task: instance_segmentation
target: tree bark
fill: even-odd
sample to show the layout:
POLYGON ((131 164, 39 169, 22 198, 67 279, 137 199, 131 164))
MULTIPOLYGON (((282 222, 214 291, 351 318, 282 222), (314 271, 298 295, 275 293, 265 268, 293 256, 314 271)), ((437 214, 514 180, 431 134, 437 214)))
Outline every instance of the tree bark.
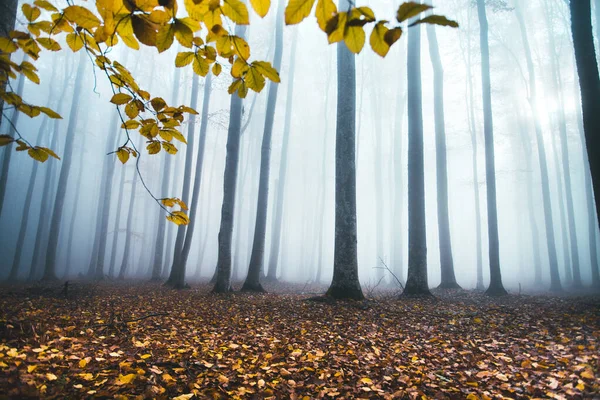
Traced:
POLYGON ((45 266, 43 280, 57 280, 56 269, 56 258, 58 247, 58 243, 62 220, 62 216, 66 194, 68 179, 73 156, 73 149, 76 127, 80 106, 79 102, 86 62, 85 52, 81 52, 79 57, 76 77, 66 136, 64 153, 61 162, 62 163, 60 171, 56 195, 53 207, 45 266))
POLYGON ((598 133, 600 129, 600 81, 592 31, 590 1, 586 0, 570 0, 571 28, 580 89, 584 132, 595 202, 596 212, 596 228, 600 222, 600 137, 598 133))
MULTIPOLYGON (((338 85, 337 102, 335 180, 335 227, 334 262, 333 278, 326 295, 338 299, 353 299, 360 300, 364 298, 358 276, 357 241, 356 177, 356 91, 355 58, 343 41, 337 44, 337 81, 338 85)), ((340 9, 348 8, 348 0, 340 0, 340 9)))
POLYGON ((529 91, 530 97, 529 102, 531 110, 536 138, 537 150, 540 167, 546 234, 548 254, 550 267, 551 287, 551 291, 560 291, 561 287, 555 242, 555 238, 554 225, 550 195, 549 180, 546 153, 537 108, 536 77, 529 43, 526 28, 520 7, 520 3, 516 3, 516 14, 525 51, 529 80, 529 91))
POLYGON ((421 71, 421 25, 416 25, 408 31, 408 60, 407 64, 408 92, 407 96, 408 106, 408 233, 409 237, 408 254, 408 274, 405 288, 403 296, 426 296, 431 295, 428 285, 425 201, 424 174, 423 129, 422 100, 421 71))
POLYGON ((113 277, 116 263, 116 257, 118 250, 121 217, 124 193, 125 177, 126 168, 123 166, 121 166, 120 180, 118 185, 119 191, 113 232, 113 238, 111 248, 111 253, 108 272, 108 277, 113 277))
MULTIPOLYGON (((248 272, 246 279, 242 287, 242 291, 265 292, 260 282, 260 275, 263 268, 266 237, 266 231, 268 204, 269 184, 271 149, 271 142, 279 84, 270 81, 268 95, 264 130, 261 149, 261 158, 256 217, 254 232, 254 237, 248 272)), ((275 36, 275 48, 273 66, 276 70, 280 71, 283 49, 283 5, 279 3, 277 11, 277 16, 275 36)))
MULTIPOLYGON (((130 198, 129 206, 127 214, 126 231, 125 230, 126 237, 124 245, 124 251, 121 266, 119 272, 118 279, 123 280, 125 276, 129 262, 129 255, 131 251, 132 244, 131 241, 133 234, 133 217, 135 209, 135 205, 137 184, 139 177, 136 165, 134 163, 133 175, 133 179, 130 198)), ((136 162, 139 160, 135 160, 136 162)))
POLYGON ((496 182, 493 127, 493 119, 491 97, 491 87, 488 34, 488 25, 485 4, 485 0, 477 0, 477 5, 480 28, 481 65, 482 83, 482 94, 483 100, 484 122, 485 153, 486 169, 487 197, 488 232, 489 248, 490 280, 490 285, 486 292, 489 296, 499 296, 507 294, 503 286, 502 281, 499 256, 499 246, 496 191, 496 182))
MULTIPOLYGON (((10 33, 14 28, 18 6, 18 0, 3 0, 0 4, 0 37, 8 37, 10 33)), ((3 110, 4 100, 0 97, 0 123, 2 122, 3 114, 3 110)), ((0 91, 4 92, 8 81, 3 81, 0 85, 0 91)), ((5 150, 7 154, 12 151, 8 148, 5 150)))
POLYGON ((427 25, 427 30, 430 56, 433 68, 434 78, 434 107, 435 129, 436 155, 436 171, 437 205, 438 227, 440 258, 441 278, 440 288, 453 289, 460 288, 456 280, 453 261, 450 230, 448 195, 448 180, 445 123, 444 102, 444 75, 442 63, 437 40, 436 29, 433 25, 427 25))

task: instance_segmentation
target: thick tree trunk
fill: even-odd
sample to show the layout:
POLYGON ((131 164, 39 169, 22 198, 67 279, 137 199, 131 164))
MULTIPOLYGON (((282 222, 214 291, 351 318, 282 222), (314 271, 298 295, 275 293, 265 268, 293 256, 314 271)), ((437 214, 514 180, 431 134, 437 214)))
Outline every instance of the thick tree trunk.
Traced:
POLYGON ((503 286, 502 281, 499 256, 499 246, 496 189, 495 157, 494 152, 493 119, 491 97, 491 87, 488 34, 488 25, 485 4, 485 0, 477 0, 478 15, 480 26, 480 39, 483 107, 484 117, 485 158, 486 162, 487 202, 488 228, 489 252, 490 276, 490 285, 486 292, 488 295, 495 296, 505 295, 507 293, 503 286))
MULTIPOLYGON (((252 291, 263 292, 264 290, 260 282, 260 275, 263 268, 266 237, 266 231, 268 204, 269 183, 271 151, 271 142, 279 84, 270 81, 268 96, 264 130, 261 149, 261 158, 256 217, 256 221, 254 231, 254 237, 250 259, 248 274, 242 288, 242 291, 252 291)), ((283 4, 278 4, 275 37, 275 48, 273 66, 276 70, 280 71, 283 49, 283 4)))
POLYGON ((73 157, 73 148, 76 128, 80 106, 79 102, 83 77, 87 60, 85 52, 81 52, 78 60, 78 64, 67 130, 64 153, 62 157, 59 177, 57 191, 53 207, 45 266, 43 280, 56 280, 56 259, 63 212, 68 180, 71 165, 73 157))
MULTIPOLYGON (((3 0, 0 4, 0 37, 8 37, 10 33, 14 28, 18 6, 18 0, 3 0)), ((4 100, 0 97, 0 123, 2 122, 3 114, 3 110, 4 100)), ((0 91, 4 91, 7 83, 5 80, 0 86, 0 91)), ((12 150, 8 148, 5 150, 7 154, 12 150)), ((1 205, 1 198, 0 203, 1 205)))
POLYGON ((570 0, 571 25, 577 70, 579 77, 579 81, 585 138, 592 183, 594 193, 596 212, 596 228, 600 221, 600 136, 597 132, 600 132, 600 81, 592 31, 590 1, 584 0, 570 0))
MULTIPOLYGON (((177 234, 174 249, 172 266, 168 280, 165 284, 175 288, 180 289, 185 287, 185 264, 181 262, 181 258, 184 240, 186 234, 187 226, 182 225, 177 227, 177 234)), ((185 156, 184 180, 181 200, 182 199, 187 205, 189 201, 190 189, 192 181, 191 177, 195 138, 195 123, 196 119, 195 115, 190 115, 187 136, 187 142, 185 156)), ((194 73, 192 81, 192 89, 190 107, 196 110, 199 90, 199 77, 194 73)))
POLYGON ((403 296, 426 296, 431 295, 428 285, 425 201, 424 174, 423 129, 422 100, 421 73, 421 26, 417 25, 409 30, 408 37, 408 61, 407 65, 408 91, 408 209, 408 275, 403 296))
POLYGON ((437 40, 436 29, 433 25, 427 25, 427 29, 430 55, 432 63, 434 75, 434 111, 435 125, 437 204, 438 228, 440 256, 441 278, 440 288, 454 289, 460 287, 456 281, 453 261, 450 230, 448 195, 448 180, 445 123, 444 104, 444 76, 442 63, 437 40))
POLYGON ((277 203, 275 204, 272 227, 272 236, 268 270, 266 280, 271 281, 277 281, 277 269, 280 252, 282 224, 283 218, 288 161, 289 141, 293 99, 295 62, 297 43, 297 30, 295 30, 293 35, 290 57, 290 64, 288 75, 285 116, 281 154, 278 174, 276 177, 279 183, 276 189, 277 193, 277 203))
POLYGON ((561 287, 555 242, 555 238, 554 225, 550 195, 549 180, 546 154, 539 117, 537 111, 536 77, 527 34, 526 28, 519 3, 517 3, 516 12, 518 22, 525 51, 529 80, 529 84, 530 104, 536 138, 537 150, 541 176, 544 213, 548 254, 550 267, 551 286, 551 290, 556 291, 560 291, 561 287))
POLYGON ((210 103, 210 99, 212 80, 212 76, 210 73, 206 78, 204 84, 203 106, 201 116, 201 123, 199 139, 199 144, 197 152, 197 157, 191 201, 189 205, 189 216, 190 220, 185 237, 181 256, 179 261, 181 265, 181 272, 178 277, 177 285, 185 286, 184 281, 187 261, 190 253, 193 235, 196 223, 202 178, 202 176, 208 121, 208 115, 210 103))
MULTIPOLYGON (((326 295, 338 299, 355 299, 359 300, 364 298, 358 276, 357 241, 356 179, 356 90, 355 57, 342 41, 337 46, 337 79, 338 83, 337 104, 335 167, 335 237, 333 278, 326 295)), ((340 9, 348 7, 348 0, 341 0, 340 9)))
MULTIPOLYGON (((224 175, 224 184, 223 201, 221 211, 221 216, 220 229, 218 237, 218 256, 216 272, 216 281, 213 290, 214 293, 226 293, 231 291, 232 251, 232 238, 234 219, 236 191, 236 186, 238 171, 242 115, 242 99, 238 96, 237 92, 231 95, 230 106, 230 116, 226 149, 226 159, 224 175)), ((242 25, 236 25, 235 32, 236 35, 243 38, 245 35, 246 27, 242 25)))

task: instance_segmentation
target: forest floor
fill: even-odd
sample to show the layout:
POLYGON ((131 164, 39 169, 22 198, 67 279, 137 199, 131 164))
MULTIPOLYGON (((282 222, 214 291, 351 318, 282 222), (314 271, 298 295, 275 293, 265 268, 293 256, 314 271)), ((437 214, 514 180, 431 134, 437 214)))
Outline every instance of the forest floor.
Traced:
POLYGON ((323 302, 307 300, 322 288, 285 286, 267 287, 277 293, 212 295, 207 284, 176 292, 157 285, 93 284, 72 283, 66 297, 59 287, 0 287, 0 398, 210 398, 271 398, 275 399, 350 398, 466 398, 470 399, 511 398, 598 398, 600 391, 600 297, 509 296, 493 300, 476 291, 434 291, 436 299, 400 299, 385 291, 367 301, 323 302), (305 294, 290 294, 294 290, 305 294))

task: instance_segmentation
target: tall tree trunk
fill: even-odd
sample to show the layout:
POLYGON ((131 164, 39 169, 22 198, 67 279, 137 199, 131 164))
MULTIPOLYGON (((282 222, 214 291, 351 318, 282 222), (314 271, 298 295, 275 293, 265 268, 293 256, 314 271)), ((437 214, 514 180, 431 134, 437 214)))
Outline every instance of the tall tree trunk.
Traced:
MULTIPOLYGON (((3 0, 0 4, 0 37, 8 37, 10 33, 14 28, 18 6, 18 0, 3 0)), ((4 100, 0 97, 0 124, 2 121, 4 100)), ((7 82, 5 81, 0 84, 0 91, 4 92, 7 82)), ((10 153, 11 149, 7 147, 5 156, 10 153)), ((0 205, 2 199, 4 199, 0 197, 0 205)))
MULTIPOLYGON (((231 94, 230 107, 230 116, 226 149, 226 159, 224 175, 223 204, 222 202, 220 229, 218 237, 218 256, 216 272, 216 281, 213 290, 216 293, 226 293, 231 291, 232 249, 232 237, 234 221, 236 186, 238 171, 242 115, 242 100, 237 93, 231 94)), ((246 30, 246 26, 236 24, 235 35, 244 38, 246 30)))
POLYGON ((556 291, 561 290, 561 286, 558 265, 555 241, 555 236, 551 202, 550 195, 549 180, 546 153, 539 118, 537 111, 537 102, 536 79, 534 67, 525 24, 520 7, 520 3, 516 3, 516 13, 521 32, 521 36, 525 50, 526 59, 529 78, 529 90, 530 98, 529 102, 531 109, 536 139, 538 158, 540 165, 540 169, 542 184, 543 203, 545 222, 547 245, 550 268, 551 284, 551 290, 556 291))
POLYGON ((551 59, 551 68, 555 89, 558 94, 559 105, 558 116, 557 114, 559 128, 562 157, 562 167, 566 191, 567 209, 570 239, 570 249, 573 272, 573 283, 576 288, 582 286, 580 267, 579 249, 577 237, 577 226, 575 220, 573 193, 570 173, 571 169, 571 164, 569 156, 565 110, 565 104, 562 79, 559 61, 559 56, 556 50, 554 27, 550 19, 547 1, 545 1, 546 21, 547 27, 549 31, 549 43, 551 59))
POLYGON ((383 139, 382 116, 382 107, 381 96, 375 95, 371 102, 375 127, 375 142, 373 147, 374 153, 374 167, 375 206, 375 225, 376 229, 375 240, 376 256, 374 264, 377 268, 378 281, 385 282, 385 269, 380 265, 381 260, 385 260, 384 239, 384 207, 383 184, 383 172, 386 169, 383 163, 383 147, 382 143, 383 139))
POLYGON ((192 239, 196 223, 202 178, 203 165, 208 123, 208 115, 210 103, 210 99, 212 80, 212 76, 210 73, 206 78, 204 84, 203 106, 201 116, 201 123, 199 139, 199 144, 197 152, 197 157, 191 201, 189 205, 190 212, 189 214, 190 222, 187 228, 180 259, 181 269, 176 286, 185 286, 184 280, 187 262, 191 248, 192 239))
POLYGON ((66 136, 64 153, 62 158, 56 196, 52 213, 49 238, 43 280, 56 280, 56 258, 58 247, 58 243, 62 220, 62 216, 66 194, 68 179, 73 156, 73 148, 76 128, 80 106, 79 102, 86 61, 85 52, 81 52, 79 57, 76 77, 66 136))
POLYGON ((108 272, 108 277, 110 278, 114 277, 114 273, 116 262, 116 258, 118 250, 121 216, 122 212, 122 207, 124 194, 124 190, 126 170, 125 166, 121 166, 120 180, 118 185, 119 191, 113 232, 113 238, 111 248, 111 253, 108 272))
MULTIPOLYGON (((326 295, 339 299, 347 298, 360 300, 364 298, 358 276, 357 237, 356 180, 356 92, 355 57, 343 41, 337 44, 337 104, 335 170, 335 233, 333 278, 326 295)), ((340 0, 340 9, 347 9, 350 0, 340 0)))
MULTIPOLYGON (((266 231, 268 204, 269 184, 271 149, 271 142, 279 83, 270 82, 268 96, 264 130, 261 149, 261 158, 256 217, 254 232, 254 237, 250 259, 248 274, 242 288, 242 291, 252 291, 263 292, 264 290, 260 282, 260 275, 263 268, 266 237, 266 231)), ((275 48, 273 66, 276 70, 280 71, 283 49, 283 4, 278 4, 275 37, 275 48)))
POLYGON ((82 143, 81 153, 79 156, 79 162, 77 170, 77 176, 75 186, 76 189, 72 208, 70 214, 70 219, 68 231, 68 236, 65 260, 65 268, 64 277, 68 278, 70 274, 72 265, 71 262, 72 250, 72 246, 74 238, 74 232, 76 217, 78 213, 80 205, 79 206, 79 201, 81 190, 81 185, 83 173, 83 168, 85 159, 84 154, 85 145, 82 143))
MULTIPOLYGON (((187 227, 184 224, 177 227, 177 232, 173 255, 173 260, 169 278, 165 284, 175 288, 180 289, 185 287, 185 264, 182 264, 180 260, 187 227)), ((196 117, 192 114, 189 119, 185 157, 184 177, 182 194, 181 199, 187 204, 189 201, 190 188, 192 179, 191 179, 195 133, 194 135, 196 117)), ((194 74, 192 79, 191 108, 196 109, 197 105, 199 86, 199 78, 197 74, 194 74)))
MULTIPOLYGON (((133 234, 133 217, 135 210, 136 191, 139 175, 136 164, 134 165, 133 172, 133 179, 131 191, 131 195, 127 215, 126 229, 125 230, 126 237, 124 245, 124 251, 118 279, 123 280, 125 276, 129 262, 130 254, 132 245, 131 241, 133 234)), ((137 162, 139 161, 135 160, 137 162)))
POLYGON ((282 224, 283 218, 285 195, 288 161, 289 143, 293 98, 295 64, 297 44, 297 30, 294 30, 291 48, 287 87, 285 117, 282 144, 281 155, 278 174, 276 177, 279 183, 276 188, 277 194, 277 202, 275 205, 272 226, 272 236, 268 270, 266 280, 271 281, 277 281, 277 269, 280 252, 282 224))
MULTIPOLYGON (((162 274, 164 266, 165 238, 166 224, 167 220, 163 216, 161 211, 158 223, 158 229, 156 237, 154 260, 151 279, 153 281, 158 281, 162 279, 162 274)), ((171 172, 173 161, 170 154, 163 154, 164 166, 161 184, 161 191, 163 196, 168 194, 171 183, 171 172)), ((179 96, 179 92, 181 77, 181 69, 177 68, 174 75, 173 82, 173 87, 172 100, 177 104, 179 96)))
POLYGON ((503 286, 502 281, 499 256, 499 245, 496 190, 495 157, 494 152, 493 119, 491 97, 491 87, 488 34, 488 25, 485 4, 485 0, 477 0, 478 16, 480 27, 481 68, 482 78, 482 94, 483 100, 484 122, 485 154, 486 167, 487 199, 488 230, 489 250, 490 278, 490 285, 486 292, 488 295, 495 296, 505 295, 507 293, 503 286))
POLYGON ((600 222, 600 137, 598 133, 600 129, 600 81, 592 31, 590 1, 584 0, 570 0, 571 28, 580 89, 585 139, 594 193, 596 212, 596 228, 600 222))
POLYGON ((441 278, 440 288, 454 289, 460 287, 456 281, 452 252, 450 229, 448 198, 448 180, 445 123, 444 106, 444 76, 442 63, 435 28, 433 25, 427 25, 427 30, 430 56, 432 63, 434 75, 434 107, 435 129, 436 155, 436 174, 438 228, 440 256, 441 278))
POLYGON ((408 260, 408 274, 405 289, 402 295, 411 296, 431 295, 428 287, 425 201, 424 174, 423 131, 422 98, 421 75, 421 26, 417 25, 409 30, 408 37, 407 70, 408 86, 408 172, 408 233, 409 237, 408 260))
MULTIPOLYGON (((2 162, 2 168, 0 174, 0 216, 2 215, 9 173, 11 157, 14 151, 12 143, 11 145, 4 146, 4 156, 2 162)), ((9 136, 15 137, 17 124, 21 113, 15 109, 10 119, 9 136)), ((16 94, 22 97, 25 79, 24 75, 19 75, 17 86, 16 94)), ((24 56, 24 61, 27 59, 24 56)))

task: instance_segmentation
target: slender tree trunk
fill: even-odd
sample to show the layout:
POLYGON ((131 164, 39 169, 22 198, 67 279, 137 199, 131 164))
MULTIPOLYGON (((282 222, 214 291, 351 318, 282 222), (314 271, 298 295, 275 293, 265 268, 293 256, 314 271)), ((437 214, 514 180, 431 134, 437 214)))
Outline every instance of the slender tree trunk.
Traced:
POLYGON ((537 148, 542 184, 543 205, 544 211, 547 245, 550 266, 551 286, 551 290, 556 291, 561 290, 561 286, 558 265, 555 241, 555 236, 551 201, 550 196, 549 179, 546 154, 537 108, 536 78, 526 28, 520 7, 520 3, 517 3, 516 12, 517 18, 520 28, 522 41, 524 46, 529 78, 529 82, 530 104, 536 137, 537 148))
MULTIPOLYGON (((160 281, 162 278, 162 273, 164 266, 165 238, 166 224, 167 220, 163 217, 162 211, 158 223, 158 229, 156 239, 153 267, 151 281, 160 281)), ((164 171, 161 183, 161 190, 164 197, 168 194, 171 183, 171 175, 172 163, 171 154, 163 154, 164 164, 164 171)), ((173 82, 173 87, 172 100, 177 103, 179 96, 179 92, 181 77, 181 69, 177 68, 175 71, 173 82)))
MULTIPOLYGON (((185 287, 185 264, 181 264, 181 255, 187 227, 186 225, 177 226, 177 234, 174 248, 172 265, 169 277, 165 285, 173 286, 175 288, 180 289, 185 287)), ((192 181, 191 177, 195 136, 194 132, 196 120, 195 115, 191 115, 189 121, 187 139, 187 145, 185 155, 184 177, 182 195, 181 199, 187 204, 189 201, 190 188, 192 181)), ((199 89, 199 78, 197 74, 193 74, 191 100, 190 108, 196 109, 199 89)))
POLYGON ((68 180, 73 154, 73 149, 75 133, 80 105, 79 102, 86 61, 85 52, 81 52, 79 59, 73 94, 68 126, 66 136, 64 153, 62 159, 57 191, 52 214, 46 259, 43 280, 56 280, 56 257, 58 248, 58 244, 68 180))
POLYGON ((490 276, 490 285, 486 292, 489 296, 499 296, 507 294, 503 286, 502 281, 499 256, 499 246, 496 189, 495 157, 494 152, 493 119, 491 97, 491 87, 488 34, 488 25, 485 4, 485 0, 477 0, 477 5, 480 28, 481 65, 482 79, 482 88, 484 119, 485 154, 486 166, 487 200, 488 229, 490 276))
POLYGON ((444 76, 442 63, 437 40, 436 29, 433 25, 427 25, 427 29, 430 55, 432 63, 434 75, 434 111, 435 123, 436 157, 437 211, 440 254, 441 282, 439 287, 448 289, 461 288, 456 281, 453 262, 450 229, 448 198, 448 180, 445 123, 444 106, 444 76))
POLYGON ((282 222, 283 218, 288 161, 289 143, 293 98, 295 64, 297 44, 297 30, 295 30, 293 36, 291 48, 289 69, 288 74, 285 117, 283 134, 281 155, 278 174, 276 177, 279 183, 276 190, 278 199, 274 210, 272 230, 272 238, 269 259, 269 265, 266 280, 271 281, 277 281, 277 273, 278 261, 280 253, 282 222))
MULTIPOLYGON (((12 143, 4 147, 4 156, 2 162, 2 169, 0 173, 0 216, 2 215, 9 173, 11 157, 14 151, 12 143)), ((14 110, 10 120, 9 136, 14 137, 16 133, 16 129, 21 112, 14 110)), ((19 75, 17 86, 16 94, 22 97, 25 79, 24 75, 19 75)))
POLYGON ((596 208, 596 228, 600 222, 600 156, 600 137, 598 133, 600 129, 600 81, 592 31, 590 2, 586 0, 570 0, 571 28, 580 89, 585 139, 596 208))
MULTIPOLYGON (((238 171, 242 115, 242 99, 238 96, 237 92, 231 95, 230 108, 230 116, 228 132, 225 169, 224 174, 224 188, 223 201, 221 211, 221 216, 220 229, 218 237, 218 256, 216 274, 216 282, 212 292, 216 293, 226 293, 232 291, 231 284, 232 256, 231 258, 233 225, 234 221, 236 186, 238 171)), ((236 25, 235 32, 236 35, 243 38, 245 35, 246 27, 242 25, 236 25)))
MULTIPOLYGON (((8 37, 10 33, 14 28, 18 6, 18 0, 3 0, 0 4, 0 36, 4 37, 8 37)), ((0 123, 2 122, 3 114, 3 110, 4 100, 0 97, 0 123)), ((0 90, 2 93, 5 89, 7 82, 5 81, 0 84, 0 90)), ((5 157, 12 151, 7 147, 5 157)), ((0 208, 2 203, 3 197, 0 197, 0 208)))
MULTIPOLYGON (((130 254, 132 245, 131 241, 133 234, 133 219, 135 208, 136 192, 139 175, 136 167, 134 164, 133 173, 133 179, 131 191, 131 195, 127 215, 126 229, 125 231, 126 237, 124 245, 124 251, 121 266, 119 271, 118 279, 123 280, 125 276, 129 262, 130 254)), ((136 162, 139 160, 135 160, 136 162)))
POLYGON ((178 277, 179 279, 176 285, 185 286, 184 280, 187 262, 191 248, 193 234, 194 232, 197 216, 200 193, 202 175, 208 122, 208 115, 210 103, 210 99, 212 80, 212 76, 210 73, 206 78, 204 84, 203 107, 201 117, 201 123, 199 139, 199 144, 197 152, 197 160, 195 172, 191 202, 189 206, 190 212, 189 214, 190 222, 187 228, 180 260, 181 266, 181 272, 178 277))
POLYGON ((68 237, 66 254, 65 261, 65 271, 63 277, 68 278, 72 268, 71 260, 72 252, 72 246, 74 238, 74 232, 76 217, 78 213, 80 205, 79 206, 79 201, 81 190, 81 185, 83 173, 84 159, 85 161, 84 152, 85 146, 82 142, 81 154, 79 156, 79 162, 77 170, 77 176, 75 186, 75 195, 72 209, 70 213, 70 219, 68 231, 68 237))
MULTIPOLYGON (((254 231, 254 237, 250 259, 248 274, 242 288, 242 291, 252 291, 263 292, 264 290, 260 282, 260 276, 263 266, 265 249, 268 202, 271 149, 271 142, 279 83, 270 82, 268 96, 264 130, 261 149, 261 157, 260 172, 257 204, 256 219, 254 231)), ((276 70, 280 71, 283 49, 283 4, 278 4, 275 38, 276 43, 274 57, 273 66, 276 70)))
POLYGON ((428 286, 427 263, 426 223, 425 208, 424 169, 422 98, 421 75, 421 26, 417 25, 409 30, 408 37, 407 75, 408 81, 408 197, 408 233, 409 237, 408 274, 405 289, 402 295, 409 296, 431 295, 428 286))
POLYGON ((383 139, 382 117, 382 111, 381 96, 374 94, 371 104, 375 126, 375 131, 374 160, 375 169, 374 167, 375 205, 375 223, 376 231, 375 238, 376 256, 374 265, 377 267, 377 279, 384 283, 386 278, 385 271, 381 264, 381 260, 385 260, 385 254, 383 236, 384 238, 384 207, 383 184, 383 172, 386 168, 383 164, 383 150, 382 143, 383 139))
MULTIPOLYGON (((337 80, 338 84, 337 105, 335 167, 335 227, 334 262, 333 278, 326 295, 338 299, 348 298, 360 300, 364 298, 358 276, 357 237, 356 180, 356 92, 355 57, 343 41, 337 44, 337 80)), ((340 9, 348 8, 348 0, 340 0, 340 9)))
POLYGON ((114 225, 112 245, 111 246, 111 254, 110 258, 108 274, 109 278, 114 277, 114 273, 116 262, 116 257, 118 250, 120 227, 123 200, 124 194, 124 190, 126 170, 125 166, 121 166, 121 170, 119 184, 118 186, 119 190, 119 196, 118 194, 116 213, 114 225))

